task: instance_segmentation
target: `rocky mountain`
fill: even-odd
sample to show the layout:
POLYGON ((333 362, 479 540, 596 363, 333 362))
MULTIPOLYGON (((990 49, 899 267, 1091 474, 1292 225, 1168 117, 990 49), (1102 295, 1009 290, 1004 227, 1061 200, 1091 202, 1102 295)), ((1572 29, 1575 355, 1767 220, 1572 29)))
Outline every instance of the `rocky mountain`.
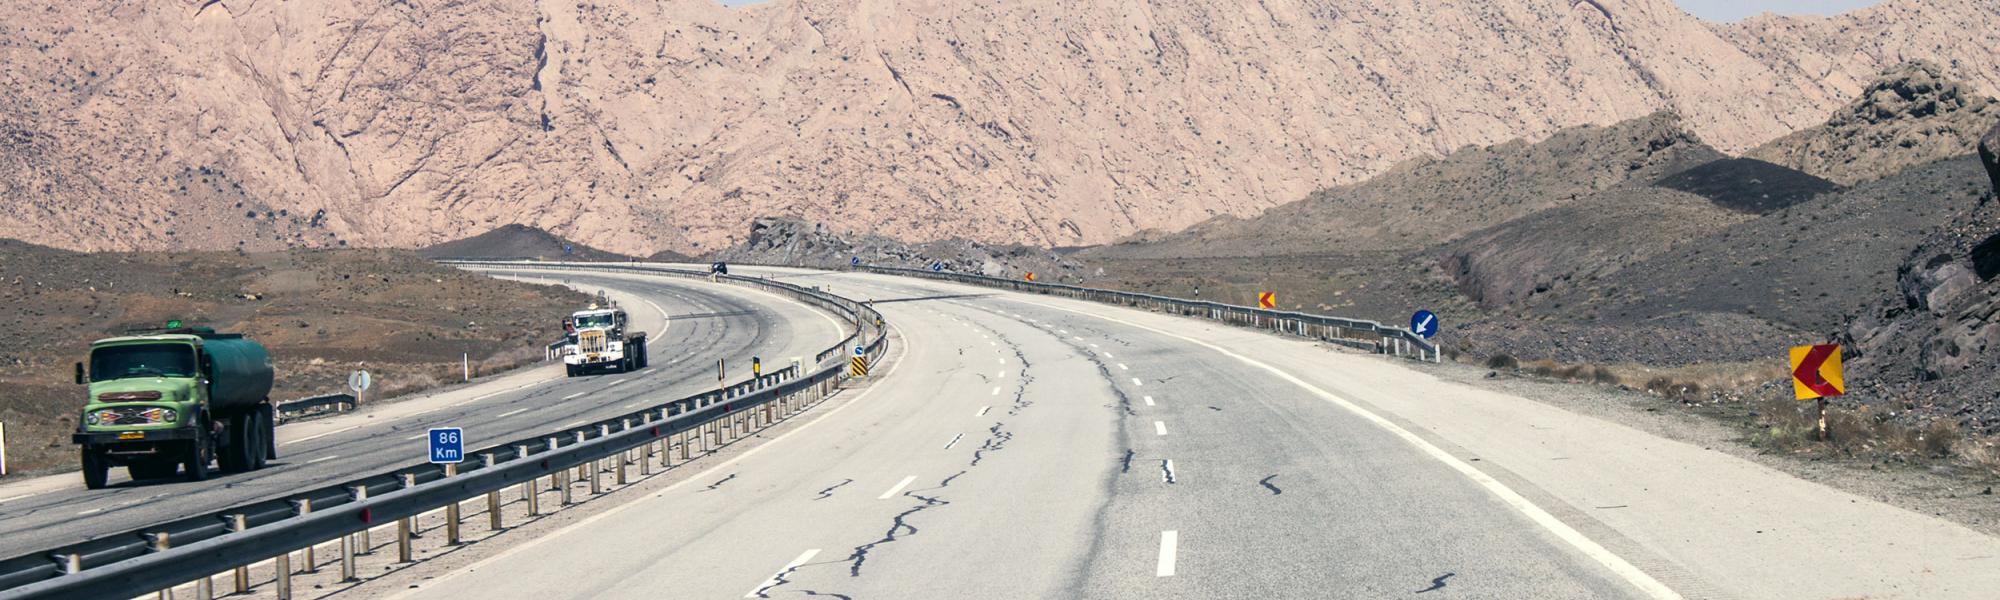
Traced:
POLYGON ((1922 239, 1895 270, 1895 285, 1847 326, 1840 337, 1852 357, 1849 379, 1864 382, 1862 393, 1892 401, 1892 411, 1947 415, 1987 434, 2000 431, 2000 363, 2000 293, 2000 203, 2000 125, 1995 125, 1980 142, 1981 161, 1994 186, 1977 203, 1922 239))
POLYGON ((1898 67, 1862 91, 1860 98, 1834 114, 1826 124, 1801 130, 1752 150, 1747 156, 1785 165, 1846 185, 1876 180, 1918 164, 1966 154, 1986 128, 2000 118, 2000 102, 1972 91, 1967 85, 1948 79, 1938 65, 1920 61, 1898 67))
POLYGON ((570 261, 631 261, 634 257, 607 252, 582 244, 578 244, 533 227, 515 224, 510 224, 475 236, 425 247, 418 250, 416 254, 428 258, 488 259, 528 259, 570 261))
POLYGON ((1670 111, 1684 116, 1688 131, 1724 151, 1740 151, 1823 121, 1888 66, 1926 58, 1982 95, 2000 90, 2000 6, 1988 0, 1895 0, 1834 18, 1759 18, 1728 25, 1697 21, 1666 0, 1546 0, 1405 4, 1341 0, 1129 2, 1086 0, 981 3, 779 0, 731 10, 705 0, 554 2, 467 0, 458 2, 190 0, 0 4, 0 189, 9 214, 0 234, 79 250, 367 245, 419 247, 518 222, 619 254, 710 251, 742 241, 756 215, 788 215, 910 241, 956 238, 1053 246, 1103 243, 1146 229, 1173 231, 1218 215, 1245 217, 1320 189, 1358 181, 1414 158, 1670 111))

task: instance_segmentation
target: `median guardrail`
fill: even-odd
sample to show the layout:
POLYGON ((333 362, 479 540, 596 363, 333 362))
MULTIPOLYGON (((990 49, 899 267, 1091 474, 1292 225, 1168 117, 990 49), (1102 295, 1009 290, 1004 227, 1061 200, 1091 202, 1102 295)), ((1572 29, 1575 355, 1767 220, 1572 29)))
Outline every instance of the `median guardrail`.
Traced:
MULTIPOLYGON (((485 496, 490 528, 502 529, 499 493, 518 487, 529 515, 539 515, 542 495, 559 493, 562 504, 571 504, 574 484, 587 480, 592 493, 599 492, 602 474, 613 472, 621 485, 635 464, 644 476, 656 460, 662 468, 673 466, 676 447, 684 463, 694 445, 704 453, 813 406, 850 378, 845 358, 854 346, 872 361, 887 351, 887 338, 878 313, 864 303, 787 283, 722 275, 716 280, 757 287, 850 317, 857 329, 808 365, 791 366, 729 385, 596 422, 494 445, 466 453, 473 460, 460 465, 419 464, 338 484, 229 508, 0 561, 0 598, 128 598, 193 582, 197 598, 212 597, 214 576, 235 571, 238 590, 246 587, 248 565, 273 562, 272 589, 280 599, 291 597, 292 555, 303 552, 305 572, 317 570, 311 549, 338 540, 342 580, 354 579, 356 547, 367 553, 372 529, 395 526, 399 560, 409 562, 412 519, 442 509, 448 517, 448 541, 456 544, 461 523, 460 504, 485 496)), ((710 278, 706 273, 640 265, 439 261, 454 265, 633 272, 691 278, 710 278)))
POLYGON ((276 405, 275 411, 280 422, 284 422, 328 412, 339 412, 353 409, 357 406, 355 396, 347 393, 337 393, 281 402, 276 405))
POLYGON ((1220 303, 1053 283, 1031 282, 944 271, 861 265, 849 269, 866 272, 938 280, 1120 305, 1210 319, 1228 323, 1317 339, 1386 354, 1433 362, 1441 362, 1441 347, 1406 328, 1383 325, 1375 321, 1257 308, 1220 303))

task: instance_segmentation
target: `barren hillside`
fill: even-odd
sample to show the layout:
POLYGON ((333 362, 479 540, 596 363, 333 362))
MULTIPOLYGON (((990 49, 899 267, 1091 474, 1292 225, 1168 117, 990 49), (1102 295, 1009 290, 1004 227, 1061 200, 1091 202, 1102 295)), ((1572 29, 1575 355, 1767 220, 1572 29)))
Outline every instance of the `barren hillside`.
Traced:
POLYGON ((1097 0, 977 3, 784 0, 729 10, 707 0, 540 2, 524 0, 259 2, 248 0, 0 4, 0 191, 11 218, 0 220, 0 235, 83 250, 315 246, 423 246, 518 222, 609 251, 642 256, 663 249, 703 253, 742 239, 755 215, 798 215, 843 230, 923 241, 950 237, 1056 246, 1106 242, 1143 229, 1175 230, 1219 214, 1246 216, 1328 186, 1356 181, 1410 158, 1672 110, 1704 141, 1733 152, 1821 122, 1888 65, 1927 58, 1987 96, 2000 89, 2000 5, 1987 0, 1901 0, 1836 18, 1764 18, 1723 26, 1689 18, 1668 0, 1546 0, 1397 4, 1344 0, 1274 0, 1250 6, 1216 0, 1143 4, 1097 0))

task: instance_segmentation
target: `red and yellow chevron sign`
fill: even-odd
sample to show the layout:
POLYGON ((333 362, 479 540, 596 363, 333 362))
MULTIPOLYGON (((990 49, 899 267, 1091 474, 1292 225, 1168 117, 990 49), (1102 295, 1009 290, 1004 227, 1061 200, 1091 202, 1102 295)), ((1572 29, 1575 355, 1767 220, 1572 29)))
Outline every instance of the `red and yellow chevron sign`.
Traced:
POLYGON ((1844 385, 1840 346, 1831 344, 1793 347, 1790 351, 1790 361, 1796 399, 1805 400, 1844 395, 1844 385))
POLYGON ((1024 277, 1025 281, 1030 282, 1034 282, 1036 279, 1034 272, 1026 272, 1024 277))
POLYGON ((1266 291, 1258 293, 1258 299, 1259 307, 1263 309, 1274 309, 1276 306, 1275 297, 1275 293, 1266 291))

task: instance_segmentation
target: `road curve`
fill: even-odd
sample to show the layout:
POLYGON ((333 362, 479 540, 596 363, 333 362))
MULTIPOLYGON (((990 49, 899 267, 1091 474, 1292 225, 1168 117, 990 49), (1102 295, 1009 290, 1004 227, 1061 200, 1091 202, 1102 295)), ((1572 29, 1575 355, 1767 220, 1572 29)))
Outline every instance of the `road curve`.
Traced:
POLYGON ((493 596, 565 598, 740 597, 956 598, 1372 598, 1396 596, 1510 598, 1987 598, 2000 584, 2000 543, 1963 527, 1806 482, 1733 457, 1521 398, 1443 381, 1425 371, 1442 367, 1341 351, 1213 323, 1060 299, 894 277, 738 268, 877 302, 897 337, 895 357, 861 395, 747 456, 709 466, 715 476, 683 482, 509 548, 471 565, 367 596, 442 598, 493 596))
POLYGON ((651 332, 651 367, 641 372, 564 379, 560 366, 545 365, 345 415, 281 426, 278 430, 279 460, 266 470, 217 477, 207 482, 131 482, 115 469, 112 488, 87 491, 74 473, 27 480, 0 488, 0 556, 14 556, 233 505, 257 501, 423 461, 423 430, 438 426, 464 427, 470 447, 627 413, 638 403, 666 401, 714 386, 715 359, 726 359, 736 370, 731 379, 743 378, 752 355, 778 366, 797 356, 809 357, 844 335, 830 316, 776 296, 735 286, 678 279, 511 269, 495 273, 547 282, 567 282, 584 291, 606 290, 625 304, 641 328, 651 332))

